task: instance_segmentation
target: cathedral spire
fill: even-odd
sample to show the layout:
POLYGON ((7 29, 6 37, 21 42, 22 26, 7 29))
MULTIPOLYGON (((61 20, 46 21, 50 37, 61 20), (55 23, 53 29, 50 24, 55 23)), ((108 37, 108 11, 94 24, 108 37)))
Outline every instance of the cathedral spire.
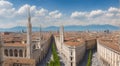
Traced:
POLYGON ((28 6, 28 21, 30 24, 31 20, 30 9, 28 6))
POLYGON ((39 37, 41 41, 41 26, 40 24, 39 36, 39 37))
POLYGON ((31 44, 32 40, 31 41, 32 31, 31 18, 30 12, 30 8, 28 6, 28 17, 27 30, 27 57, 30 58, 31 58, 32 52, 31 44))
POLYGON ((30 11, 30 7, 28 7, 28 27, 31 28, 31 18, 30 11))
POLYGON ((64 28, 62 24, 60 27, 60 41, 63 45, 64 41, 64 28))
MULTIPOLYGON (((60 27, 60 32, 59 30, 60 34, 59 32, 60 36, 60 41, 61 49, 60 49, 62 53, 62 49, 64 49, 62 47, 64 43, 64 28, 62 24, 60 27)), ((60 54, 61 54, 61 53, 60 52, 60 54)))

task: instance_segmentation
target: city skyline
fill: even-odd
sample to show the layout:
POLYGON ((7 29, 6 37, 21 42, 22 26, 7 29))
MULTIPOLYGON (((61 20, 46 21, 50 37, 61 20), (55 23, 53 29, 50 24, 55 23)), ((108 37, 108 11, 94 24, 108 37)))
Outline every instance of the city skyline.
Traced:
POLYGON ((120 66, 120 13, 120 0, 0 0, 0 66, 120 66))
POLYGON ((36 1, 28 0, 25 1, 21 0, 0 0, 0 19, 1 17, 0 24, 0 28, 9 28, 17 26, 25 26, 27 21, 27 12, 26 7, 30 7, 31 9, 32 18, 32 22, 33 26, 39 26, 40 23, 43 26, 41 27, 58 26, 62 24, 66 25, 83 25, 100 24, 108 24, 116 26, 120 26, 119 25, 120 18, 119 20, 120 13, 119 4, 119 0, 97 0, 97 3, 96 0, 89 0, 91 1, 83 0, 64 0, 66 1, 60 0, 53 0, 49 1, 45 0, 34 0, 36 1))

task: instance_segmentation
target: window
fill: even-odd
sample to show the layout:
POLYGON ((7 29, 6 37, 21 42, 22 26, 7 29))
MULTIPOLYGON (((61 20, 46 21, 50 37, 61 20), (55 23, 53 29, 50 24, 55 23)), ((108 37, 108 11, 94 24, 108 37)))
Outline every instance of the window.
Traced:
POLYGON ((13 63, 13 66, 22 66, 22 64, 20 63, 13 63))
POLYGON ((72 52, 71 50, 71 54, 72 56, 72 52))
POLYGON ((14 63, 13 66, 18 66, 18 64, 14 63))
POLYGON ((10 51, 10 56, 13 56, 13 50, 11 48, 10 50, 9 53, 10 51))
POLYGON ((35 47, 37 46, 33 45, 33 49, 37 48, 35 47))
POLYGON ((5 48, 4 53, 7 57, 8 55, 8 50, 6 49, 5 48))
POLYGON ((21 50, 19 50, 19 56, 22 57, 23 57, 23 51, 21 50))
POLYGON ((16 48, 14 51, 14 56, 17 57, 18 56, 18 52, 16 48))
POLYGON ((73 66, 73 63, 71 61, 71 66, 73 66))
POLYGON ((70 57, 71 61, 73 60, 73 57, 70 57))

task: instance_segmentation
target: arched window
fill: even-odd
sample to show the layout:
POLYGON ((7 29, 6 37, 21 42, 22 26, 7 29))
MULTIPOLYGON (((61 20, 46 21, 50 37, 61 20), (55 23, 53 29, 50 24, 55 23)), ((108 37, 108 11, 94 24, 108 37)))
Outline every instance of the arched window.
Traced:
POLYGON ((13 50, 11 49, 9 50, 10 56, 13 56, 13 50))
POLYGON ((5 48, 4 53, 7 57, 8 55, 8 50, 6 49, 5 48))
POLYGON ((18 56, 18 52, 16 48, 14 51, 14 56, 17 57, 18 56))
POLYGON ((19 50, 19 56, 22 57, 23 57, 23 51, 21 50, 19 50))
POLYGON ((35 47, 37 46, 33 45, 33 49, 37 48, 35 47))

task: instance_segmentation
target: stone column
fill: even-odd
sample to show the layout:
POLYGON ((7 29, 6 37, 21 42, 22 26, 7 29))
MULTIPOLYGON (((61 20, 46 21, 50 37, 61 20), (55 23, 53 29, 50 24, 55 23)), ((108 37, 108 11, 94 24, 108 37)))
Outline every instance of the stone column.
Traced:
POLYGON ((74 46, 73 52, 74 54, 73 59, 74 57, 74 62, 73 60, 74 65, 72 66, 76 66, 76 47, 74 46))
POLYGON ((1 47, 2 55, 1 59, 4 60, 5 52, 4 53, 4 48, 2 46, 2 49, 1 47))
POLYGON ((25 50, 23 50, 23 59, 25 56, 25 50))
POLYGON ((18 53, 18 57, 20 57, 19 54, 19 50, 16 51, 18 51, 17 55, 18 53))
POLYGON ((8 57, 10 57, 10 53, 8 48, 7 51, 8 49, 8 57))
POLYGON ((12 57, 14 57, 14 52, 12 48, 12 57))
POLYGON ((12 49, 13 53, 13 57, 15 57, 14 50, 15 49, 12 49))

